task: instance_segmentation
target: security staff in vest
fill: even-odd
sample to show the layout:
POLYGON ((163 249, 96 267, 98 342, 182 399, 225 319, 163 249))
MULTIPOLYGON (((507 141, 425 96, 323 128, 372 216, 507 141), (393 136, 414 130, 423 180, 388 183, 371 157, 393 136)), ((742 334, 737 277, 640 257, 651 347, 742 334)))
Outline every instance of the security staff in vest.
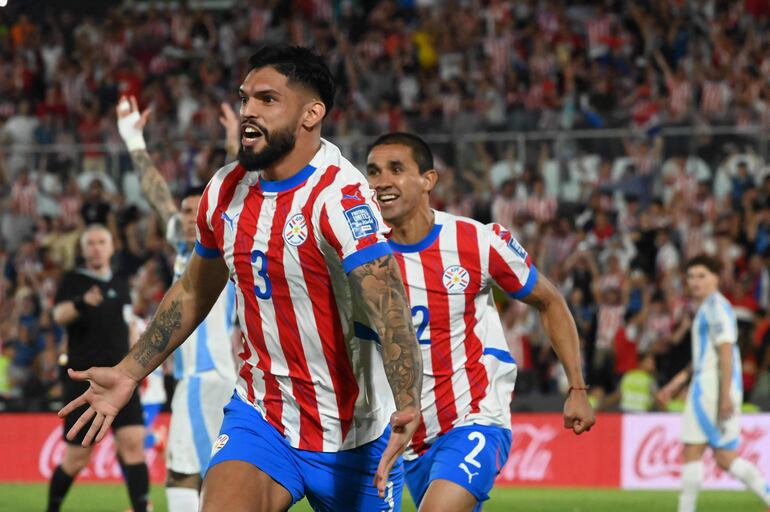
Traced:
MULTIPOLYGON (((85 266, 64 275, 55 299, 54 319, 59 325, 66 326, 68 337, 68 366, 76 370, 84 370, 92 366, 111 366, 120 361, 129 351, 127 322, 132 312, 128 283, 112 274, 110 260, 114 252, 111 232, 104 225, 92 224, 86 228, 80 239, 85 266)), ((145 462, 143 417, 139 395, 135 392, 130 402, 120 411, 112 425, 119 459, 134 512, 146 512, 149 487, 148 469, 145 462)), ((63 460, 53 473, 49 490, 48 512, 59 511, 65 496, 75 478, 88 464, 93 446, 83 447, 81 443, 89 428, 83 428, 74 441, 65 440, 67 444, 63 460)), ((89 382, 75 382, 65 375, 63 379, 63 398, 65 402, 77 397, 88 388, 89 382)), ((85 406, 64 417, 65 435, 85 410, 85 406)))

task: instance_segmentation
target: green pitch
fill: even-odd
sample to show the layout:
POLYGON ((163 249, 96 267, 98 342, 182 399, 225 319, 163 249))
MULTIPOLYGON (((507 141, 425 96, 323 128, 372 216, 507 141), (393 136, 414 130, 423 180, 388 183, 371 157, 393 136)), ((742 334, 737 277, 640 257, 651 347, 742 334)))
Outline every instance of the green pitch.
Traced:
MULTIPOLYGON (((484 508, 484 512, 642 512, 676 510, 676 492, 563 489, 501 488, 492 492, 491 499, 484 508)), ((119 485, 97 484, 76 484, 67 497, 63 512, 124 512, 129 506, 125 487, 119 485)), ((19 512, 43 512, 46 503, 47 487, 42 484, 0 484, 0 511, 19 512)), ((767 512, 755 496, 747 492, 723 492, 707 491, 702 493, 699 502, 699 512, 767 512)), ((156 512, 166 512, 163 486, 152 486, 151 496, 156 512)), ((310 507, 303 502, 292 508, 292 512, 310 512, 310 507)), ((404 501, 403 512, 414 512, 414 507, 407 496, 404 501)))

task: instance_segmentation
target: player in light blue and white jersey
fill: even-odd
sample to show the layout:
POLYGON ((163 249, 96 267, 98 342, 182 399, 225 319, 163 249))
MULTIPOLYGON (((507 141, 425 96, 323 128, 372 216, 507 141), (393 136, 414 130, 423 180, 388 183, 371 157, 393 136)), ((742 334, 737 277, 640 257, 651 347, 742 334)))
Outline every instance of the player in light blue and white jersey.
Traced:
MULTIPOLYGON (((167 455, 167 499, 170 512, 198 510, 202 474, 208 466, 212 444, 223 420, 223 408, 232 395, 237 375, 232 348, 235 307, 235 292, 233 284, 229 282, 208 315, 200 324, 189 339, 174 352, 174 373, 177 383, 172 402, 172 413, 169 431, 167 455)), ((185 193, 179 209, 174 202, 167 184, 153 164, 145 146, 142 130, 149 116, 149 109, 140 115, 135 98, 122 98, 117 108, 119 131, 129 150, 134 166, 140 177, 141 188, 147 200, 167 228, 166 237, 177 253, 174 268, 175 280, 184 272, 192 255, 196 234, 195 228, 197 208, 203 188, 189 189, 185 193)), ((223 105, 223 125, 234 127, 235 138, 240 135, 240 127, 233 111, 223 105)))
POLYGON ((711 447, 719 467, 741 481, 770 507, 770 488, 756 466, 749 461, 740 457, 736 451, 740 440, 740 412, 743 396, 741 372, 741 359, 737 343, 738 335, 736 318, 731 304, 719 291, 719 278, 721 266, 717 259, 707 256, 698 256, 687 262, 687 286, 698 307, 691 326, 692 365, 679 373, 664 389, 664 397, 672 394, 692 375, 684 413, 682 436, 684 444, 684 464, 682 470, 682 491, 679 498, 679 512, 694 512, 704 471, 702 457, 707 447, 711 447))

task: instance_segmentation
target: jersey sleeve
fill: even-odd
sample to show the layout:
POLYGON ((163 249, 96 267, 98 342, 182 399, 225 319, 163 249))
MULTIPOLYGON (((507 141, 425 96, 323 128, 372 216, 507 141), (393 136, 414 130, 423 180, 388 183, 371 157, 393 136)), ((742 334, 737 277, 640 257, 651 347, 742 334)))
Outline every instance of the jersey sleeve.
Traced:
POLYGON ((711 337, 715 345, 725 344, 726 343, 733 344, 737 343, 737 322, 731 306, 727 301, 716 301, 711 312, 709 326, 711 337))
POLYGON ((211 201, 209 197, 213 194, 210 189, 211 183, 209 183, 201 197, 198 207, 196 222, 196 233, 195 252, 200 256, 204 258, 211 259, 217 258, 221 256, 221 252, 217 244, 212 221, 213 211, 216 207, 216 201, 211 201))
POLYGON ((510 232, 498 224, 487 225, 489 242, 489 275, 511 298, 522 299, 528 296, 537 284, 538 276, 536 267, 532 265, 531 258, 510 232))
POLYGON ((345 272, 349 273, 359 266, 392 252, 386 240, 389 230, 381 216, 379 208, 374 199, 374 194, 365 182, 356 182, 341 187, 333 191, 323 203, 319 219, 321 237, 335 249, 342 262, 345 272))

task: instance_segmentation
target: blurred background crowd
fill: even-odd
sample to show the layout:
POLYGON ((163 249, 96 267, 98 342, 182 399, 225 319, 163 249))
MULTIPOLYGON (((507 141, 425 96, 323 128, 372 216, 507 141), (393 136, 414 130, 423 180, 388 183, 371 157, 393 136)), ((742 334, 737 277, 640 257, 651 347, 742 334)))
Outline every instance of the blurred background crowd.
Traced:
MULTIPOLYGON (((88 14, 31 1, 0 12, 0 403, 7 409, 45 409, 58 405, 58 357, 67 341, 50 315, 59 276, 78 265, 78 235, 84 225, 98 221, 110 227, 116 240, 115 272, 131 279, 137 316, 149 318, 170 282, 172 251, 165 244, 160 226, 141 197, 138 182, 117 133, 114 107, 120 95, 134 95, 154 113, 145 135, 155 162, 175 193, 206 181, 225 160, 224 131, 218 120, 222 101, 234 105, 253 48, 263 41, 283 40, 315 47, 325 57, 339 84, 336 105, 324 124, 325 134, 359 165, 371 136, 402 129, 427 137, 437 154, 441 179, 433 198, 436 207, 508 227, 533 256, 537 266, 560 286, 576 319, 595 401, 600 407, 630 410, 675 409, 678 404, 657 402, 654 391, 690 361, 689 329, 694 307, 686 296, 682 270, 687 259, 702 252, 718 256, 723 265, 723 292, 737 309, 746 400, 767 408, 770 403, 770 173, 766 130, 770 120, 770 2, 765 0, 509 1, 495 0, 263 0, 220 2, 219 9, 136 1, 120 8, 96 1, 88 14)), ((533 309, 501 298, 499 303, 508 343, 520 369, 516 403, 529 408, 527 397, 559 396, 565 381, 533 309)))

